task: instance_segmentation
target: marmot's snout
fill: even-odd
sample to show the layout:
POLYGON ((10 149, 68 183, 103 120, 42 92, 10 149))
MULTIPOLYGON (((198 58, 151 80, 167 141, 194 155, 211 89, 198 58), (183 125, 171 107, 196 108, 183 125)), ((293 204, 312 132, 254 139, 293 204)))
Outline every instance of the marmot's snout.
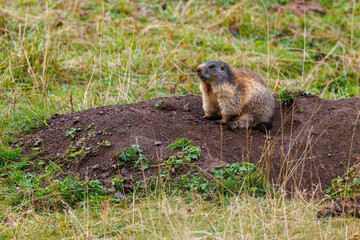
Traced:
POLYGON ((209 76, 207 76, 206 71, 206 66, 205 68, 204 64, 202 64, 198 66, 196 70, 197 70, 197 74, 200 78, 201 80, 205 80, 209 78, 209 76))

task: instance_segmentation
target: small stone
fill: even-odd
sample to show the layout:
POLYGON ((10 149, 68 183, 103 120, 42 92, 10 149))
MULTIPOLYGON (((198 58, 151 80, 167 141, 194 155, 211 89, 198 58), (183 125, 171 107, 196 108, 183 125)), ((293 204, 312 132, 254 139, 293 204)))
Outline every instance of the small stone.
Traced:
POLYGON ((339 114, 340 117, 344 117, 344 114, 339 114))
POLYGON ((104 173, 100 176, 104 179, 108 177, 111 173, 110 172, 106 172, 104 173))
POLYGON ((117 168, 117 164, 113 164, 111 167, 111 168, 116 169, 117 168))
POLYGON ((190 104, 188 103, 186 105, 185 104, 183 108, 187 113, 190 109, 190 104))
POLYGON ((352 122, 351 125, 353 127, 355 127, 357 125, 356 122, 352 122))
POLYGON ((42 144, 43 140, 41 138, 37 138, 33 146, 36 147, 38 147, 42 144))
POLYGON ((116 192, 114 196, 115 198, 119 198, 123 200, 124 200, 128 199, 120 192, 116 192))
POLYGON ((154 143, 155 146, 159 146, 163 144, 161 143, 163 142, 157 141, 154 143))
POLYGON ((100 112, 97 114, 102 115, 105 113, 103 111, 98 111, 100 112))
POLYGON ((124 175, 128 174, 129 172, 126 168, 122 168, 120 171, 121 174, 124 175))
POLYGON ((100 166, 101 165, 97 164, 93 166, 92 169, 92 170, 96 170, 100 168, 100 166))
POLYGON ((333 155, 329 153, 328 156, 329 157, 331 157, 333 155))

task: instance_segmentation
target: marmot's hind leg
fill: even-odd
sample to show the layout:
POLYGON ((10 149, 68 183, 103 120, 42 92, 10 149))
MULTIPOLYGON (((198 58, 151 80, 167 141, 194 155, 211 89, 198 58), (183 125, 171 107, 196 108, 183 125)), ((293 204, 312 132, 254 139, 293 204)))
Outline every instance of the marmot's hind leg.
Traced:
POLYGON ((227 125, 230 130, 234 130, 238 128, 245 129, 247 129, 253 126, 254 122, 254 115, 250 113, 247 113, 237 118, 232 122, 228 123, 228 125, 227 125))
POLYGON ((230 130, 234 130, 238 128, 245 129, 251 128, 255 130, 258 130, 262 132, 266 132, 266 130, 273 128, 273 124, 269 121, 260 122, 254 115, 255 114, 247 113, 235 119, 234 122, 228 123, 228 125, 227 125, 230 130))
POLYGON ((273 128, 273 124, 271 122, 271 115, 267 114, 266 115, 262 114, 256 114, 255 112, 255 119, 257 119, 253 124, 252 129, 262 131, 260 132, 265 132, 270 129, 273 128))

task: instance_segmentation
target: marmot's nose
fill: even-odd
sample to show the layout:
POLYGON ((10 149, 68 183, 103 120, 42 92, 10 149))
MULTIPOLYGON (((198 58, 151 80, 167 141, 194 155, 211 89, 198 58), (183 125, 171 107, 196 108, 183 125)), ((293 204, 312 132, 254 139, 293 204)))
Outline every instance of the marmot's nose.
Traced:
POLYGON ((204 69, 205 69, 203 65, 199 65, 201 66, 198 66, 196 70, 197 70, 197 73, 199 77, 203 77, 204 73, 204 69))

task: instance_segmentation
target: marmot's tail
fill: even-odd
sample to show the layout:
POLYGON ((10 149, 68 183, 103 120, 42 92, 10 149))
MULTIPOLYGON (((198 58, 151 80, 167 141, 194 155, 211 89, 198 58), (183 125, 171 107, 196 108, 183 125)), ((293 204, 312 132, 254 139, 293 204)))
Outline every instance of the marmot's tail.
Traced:
POLYGON ((251 129, 262 131, 260 132, 267 132, 265 131, 273 128, 273 124, 269 122, 262 122, 258 124, 251 129))

